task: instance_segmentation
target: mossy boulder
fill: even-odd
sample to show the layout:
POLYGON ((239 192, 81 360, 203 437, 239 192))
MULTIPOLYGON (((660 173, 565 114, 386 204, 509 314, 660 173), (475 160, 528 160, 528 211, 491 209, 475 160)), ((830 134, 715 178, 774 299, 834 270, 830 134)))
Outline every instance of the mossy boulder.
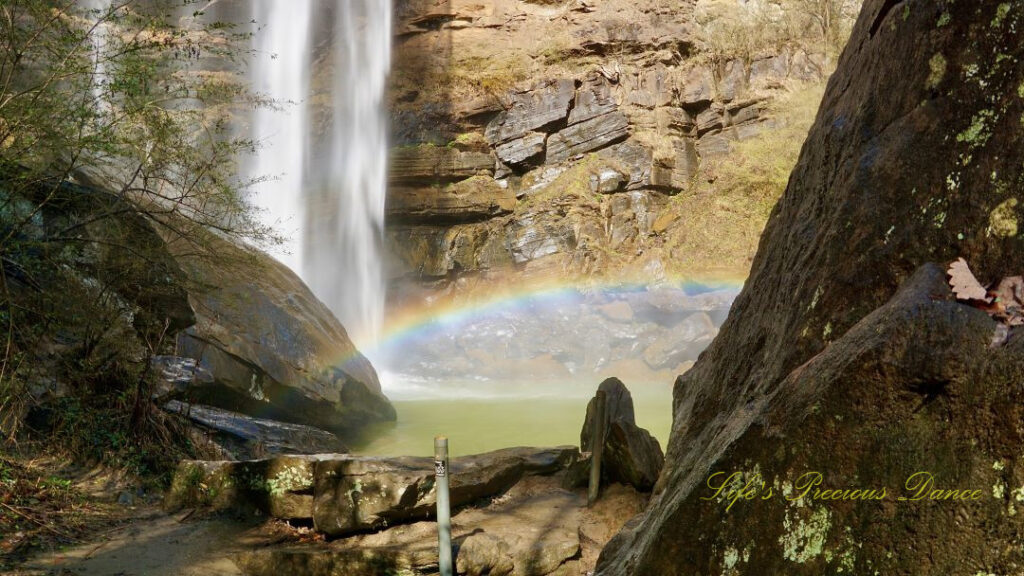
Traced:
POLYGON ((1024 481, 1021 463, 1024 348, 1015 330, 1002 345, 995 324, 985 313, 953 301, 943 278, 944 266, 962 255, 985 284, 1024 270, 1024 242, 1006 222, 1021 219, 1019 204, 1006 203, 1024 187, 1024 133, 1021 129, 1024 48, 1017 32, 1024 23, 1024 3, 868 0, 845 50, 784 196, 773 211, 748 280, 715 342, 675 385, 673 429, 664 470, 649 509, 606 547, 596 573, 604 575, 705 574, 1014 574, 1024 566, 1024 516, 1017 511, 1024 481), (931 473, 935 489, 959 489, 979 498, 910 501, 906 483, 918 472, 931 473), (824 478, 819 489, 887 489, 884 499, 835 497, 835 492, 800 498, 800 477, 817 471, 824 478), (755 490, 729 508, 731 497, 747 486, 755 490), (945 73, 935 74, 934 55, 943 54, 945 73))

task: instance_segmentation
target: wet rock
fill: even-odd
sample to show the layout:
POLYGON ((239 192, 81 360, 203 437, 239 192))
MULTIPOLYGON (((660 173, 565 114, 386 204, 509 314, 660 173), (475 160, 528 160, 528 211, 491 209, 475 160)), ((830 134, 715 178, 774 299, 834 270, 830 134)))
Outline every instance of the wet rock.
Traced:
POLYGON ((534 131, 553 123, 564 122, 568 116, 570 106, 575 96, 575 85, 572 80, 564 79, 546 82, 531 90, 517 93, 513 95, 511 104, 508 109, 498 114, 486 127, 485 136, 488 142, 495 145, 523 137, 528 133, 534 131))
POLYGON ((514 194, 507 186, 502 186, 490 176, 476 176, 443 187, 427 188, 392 188, 387 196, 386 215, 390 221, 402 223, 431 224, 447 224, 473 222, 513 212, 516 200, 514 194))
POLYGON ((574 156, 597 150, 629 136, 629 123, 626 117, 621 113, 616 111, 589 119, 570 126, 550 136, 547 145, 546 162, 553 163, 564 161, 574 156))
POLYGON ((202 427, 215 433, 215 441, 234 455, 236 459, 245 459, 274 454, 306 454, 343 452, 347 451, 343 443, 334 435, 328 432, 308 426, 251 417, 246 415, 212 407, 171 400, 161 407, 168 412, 182 415, 202 427))
MULTIPOLYGON (((435 504, 433 461, 427 458, 366 458, 353 457, 327 460, 318 463, 315 472, 315 499, 313 517, 317 530, 332 536, 349 534, 404 522, 432 517, 435 504)), ((573 446, 555 449, 512 448, 474 456, 452 459, 450 466, 451 505, 456 508, 483 498, 501 495, 526 475, 552 474, 566 468, 579 454, 573 446)))

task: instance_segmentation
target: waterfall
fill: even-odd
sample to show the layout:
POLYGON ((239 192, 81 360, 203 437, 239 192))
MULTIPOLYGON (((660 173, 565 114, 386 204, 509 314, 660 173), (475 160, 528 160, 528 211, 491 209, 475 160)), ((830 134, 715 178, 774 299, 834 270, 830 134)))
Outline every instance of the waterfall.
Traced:
POLYGON ((254 37, 256 51, 251 71, 256 91, 287 104, 280 110, 257 110, 252 119, 252 133, 264 144, 250 165, 250 174, 276 177, 258 186, 253 200, 290 241, 275 255, 302 277, 317 296, 333 310, 359 347, 370 347, 378 336, 384 305, 382 240, 387 151, 384 101, 391 49, 391 0, 352 0, 285 2, 278 0, 254 0, 253 17, 259 28, 254 37))
POLYGON ((91 89, 93 101, 100 110, 108 110, 104 94, 104 85, 107 81, 106 60, 104 53, 106 46, 108 30, 108 23, 99 21, 108 17, 112 4, 112 0, 83 0, 82 5, 87 12, 87 18, 96 19, 95 27, 89 38, 92 50, 91 57, 93 65, 92 84, 91 89))
POLYGON ((275 106, 255 108, 252 119, 251 134, 260 146, 247 171, 251 177, 267 179, 254 187, 251 201, 263 210, 265 219, 285 238, 284 244, 273 251, 273 255, 300 275, 302 271, 301 229, 304 217, 303 202, 305 156, 308 143, 308 118, 311 10, 308 2, 287 3, 273 0, 252 1, 253 19, 259 27, 254 35, 254 61, 250 68, 252 88, 257 94, 275 99, 275 106))

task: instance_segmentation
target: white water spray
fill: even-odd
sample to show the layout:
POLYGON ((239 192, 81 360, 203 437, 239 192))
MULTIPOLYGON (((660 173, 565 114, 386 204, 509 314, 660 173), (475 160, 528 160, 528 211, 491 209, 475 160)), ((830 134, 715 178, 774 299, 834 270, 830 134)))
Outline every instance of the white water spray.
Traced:
POLYGON ((311 6, 309 2, 283 2, 272 0, 252 1, 253 18, 259 27, 254 36, 254 60, 251 70, 252 87, 256 94, 274 99, 275 106, 256 108, 252 120, 251 134, 261 147, 247 170, 253 178, 269 178, 254 188, 251 201, 264 211, 266 221, 287 240, 273 255, 299 274, 302 269, 301 232, 304 218, 303 201, 305 152, 308 144, 308 118, 311 6))
POLYGON ((297 102, 281 111, 260 110, 253 117, 252 133, 264 144, 251 165, 250 175, 273 175, 277 179, 260 185, 254 198, 280 232, 291 239, 284 248, 291 254, 275 254, 307 281, 314 293, 332 309, 360 348, 372 347, 379 332, 384 305, 383 255, 381 250, 387 161, 386 122, 384 100, 390 63, 391 31, 391 0, 353 0, 284 2, 279 0, 254 0, 253 15, 261 29, 255 34, 257 52, 251 70, 257 91, 277 100, 297 102))

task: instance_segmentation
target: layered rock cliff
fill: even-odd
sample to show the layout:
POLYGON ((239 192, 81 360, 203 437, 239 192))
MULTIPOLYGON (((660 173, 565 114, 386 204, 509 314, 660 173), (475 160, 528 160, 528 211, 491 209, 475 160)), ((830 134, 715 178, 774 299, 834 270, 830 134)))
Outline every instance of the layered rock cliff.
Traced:
POLYGON ((1024 105, 1024 50, 1018 33, 1024 22, 1024 2, 935 2, 927 0, 869 0, 864 7, 786 191, 770 218, 749 278, 715 342, 675 387, 674 427, 656 496, 646 511, 604 549, 598 575, 707 574, 1015 574, 1024 566, 1024 517, 1019 514, 1024 481, 1021 447, 1023 349, 1020 329, 998 325, 986 313, 954 300, 943 273, 946 263, 963 256, 986 285, 1024 270, 1024 245, 1019 234, 1024 105), (737 475, 717 499, 707 483, 716 472, 737 475), (801 476, 819 472, 823 482, 803 495, 801 476), (820 491, 887 490, 883 498, 820 491), (929 473, 934 481, 919 494, 912 478, 929 473), (754 490, 729 508, 733 487, 754 490))
MULTIPOLYGON (((391 275, 400 286, 515 271, 517 281, 548 274, 576 277, 605 275, 649 281, 715 271, 733 276, 744 275, 773 196, 762 203, 729 195, 715 183, 722 165, 743 161, 736 148, 746 143, 781 134, 795 121, 780 102, 799 92, 812 112, 816 103, 813 88, 829 73, 826 56, 797 34, 740 51, 719 49, 707 32, 708 1, 615 0, 534 2, 521 0, 405 0, 397 3, 395 52, 390 97, 394 145, 389 178, 387 243, 394 258, 391 275)), ((800 141, 802 127, 782 140, 800 141)))

